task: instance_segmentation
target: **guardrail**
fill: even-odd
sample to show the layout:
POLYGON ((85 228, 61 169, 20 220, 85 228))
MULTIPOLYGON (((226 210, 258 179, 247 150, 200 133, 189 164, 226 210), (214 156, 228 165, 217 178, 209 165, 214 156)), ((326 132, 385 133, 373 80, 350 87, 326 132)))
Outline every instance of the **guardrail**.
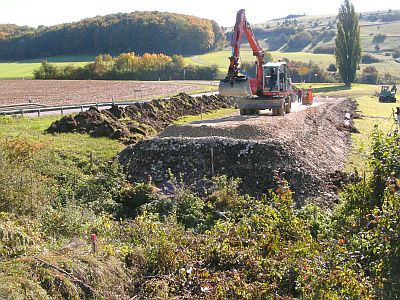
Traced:
POLYGON ((38 116, 45 112, 60 111, 63 115, 66 111, 73 110, 80 110, 82 113, 86 109, 92 107, 97 107, 95 108, 104 107, 110 107, 114 105, 119 106, 126 106, 134 104, 143 101, 134 101, 130 102, 101 102, 91 103, 77 104, 67 105, 49 106, 34 104, 24 104, 1 106, 0 109, 0 116, 15 115, 19 115, 23 116, 26 114, 33 114, 37 113, 38 116))
MULTIPOLYGON (((132 105, 136 103, 142 103, 147 101, 145 100, 136 100, 134 101, 123 101, 101 102, 84 103, 80 104, 62 105, 56 105, 50 106, 41 104, 33 103, 26 103, 10 105, 6 105, 0 106, 0 116, 15 115, 19 115, 23 116, 26 114, 37 114, 38 117, 42 113, 49 112, 60 111, 62 116, 66 111, 74 110, 82 112, 86 109, 92 107, 112 107, 113 105, 120 106, 127 106, 132 105)), ((193 97, 197 97, 205 95, 214 95, 219 93, 215 91, 209 92, 190 95, 193 97)), ((171 99, 167 97, 161 99, 171 99)))

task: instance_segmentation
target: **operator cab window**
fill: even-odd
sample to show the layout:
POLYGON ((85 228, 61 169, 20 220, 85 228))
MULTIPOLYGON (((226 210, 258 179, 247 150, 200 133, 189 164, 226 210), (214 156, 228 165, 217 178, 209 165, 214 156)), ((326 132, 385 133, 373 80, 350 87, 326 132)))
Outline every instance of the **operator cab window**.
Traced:
POLYGON ((276 90, 276 88, 278 77, 278 70, 274 67, 268 67, 264 69, 264 74, 266 74, 264 78, 264 84, 265 88, 269 88, 271 90, 276 90))

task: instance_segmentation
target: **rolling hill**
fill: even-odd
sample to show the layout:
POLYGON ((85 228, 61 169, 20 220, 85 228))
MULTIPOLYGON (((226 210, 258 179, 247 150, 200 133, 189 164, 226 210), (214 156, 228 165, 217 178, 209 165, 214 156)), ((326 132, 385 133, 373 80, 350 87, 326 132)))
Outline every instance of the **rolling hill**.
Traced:
POLYGON ((41 26, 35 29, 18 27, 11 25, 0 25, 0 59, 12 59, 16 60, 63 55, 95 55, 102 53, 119 54, 123 52, 134 52, 138 54, 151 53, 163 53, 168 55, 179 54, 196 54, 218 49, 225 42, 223 32, 220 26, 214 21, 191 16, 171 13, 151 12, 134 12, 130 14, 124 13, 95 17, 68 24, 62 24, 49 27, 41 26))

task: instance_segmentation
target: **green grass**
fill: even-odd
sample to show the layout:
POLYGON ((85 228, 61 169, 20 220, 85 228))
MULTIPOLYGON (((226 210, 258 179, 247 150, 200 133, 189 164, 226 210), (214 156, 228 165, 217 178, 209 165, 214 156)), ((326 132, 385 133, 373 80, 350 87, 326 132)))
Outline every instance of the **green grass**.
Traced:
POLYGON ((9 78, 33 78, 33 70, 40 68, 41 61, 46 60, 51 62, 60 67, 69 65, 80 66, 84 66, 89 62, 93 61, 94 57, 92 56, 59 56, 57 57, 53 57, 37 59, 26 60, 18 61, 0 61, 0 78, 4 79, 9 78))
MULTIPOLYGON (((377 94, 380 90, 380 85, 353 84, 351 88, 338 84, 313 84, 313 90, 316 95, 322 97, 326 96, 335 97, 346 97, 357 101, 359 113, 364 116, 363 118, 354 120, 356 128, 361 132, 352 134, 351 138, 352 142, 352 147, 347 160, 346 169, 350 171, 355 168, 359 170, 366 170, 367 168, 365 160, 366 154, 369 150, 371 143, 371 135, 375 126, 386 132, 395 127, 395 124, 393 120, 393 109, 400 104, 398 103, 379 103, 377 94)), ((308 86, 302 85, 303 89, 308 86)))
POLYGON ((227 108, 223 109, 215 110, 214 111, 200 115, 191 115, 185 116, 177 120, 174 124, 184 124, 202 120, 208 120, 215 119, 223 117, 237 113, 238 110, 234 108, 227 108))
POLYGON ((44 132, 54 121, 60 119, 60 116, 47 116, 45 117, 0 117, 0 139, 7 138, 15 138, 17 137, 44 144, 50 149, 64 154, 65 155, 75 157, 89 157, 90 153, 92 153, 94 158, 102 160, 109 160, 125 147, 117 141, 106 138, 93 138, 86 134, 71 133, 53 134, 48 134, 44 132))
MULTIPOLYGON (((285 58, 292 60, 308 63, 311 61, 327 68, 330 63, 335 63, 335 59, 333 55, 325 54, 318 54, 302 52, 282 52, 272 51, 271 53, 275 61, 285 58)), ((218 65, 221 70, 222 71, 226 72, 229 64, 229 56, 231 56, 231 50, 224 50, 222 51, 214 52, 185 58, 185 62, 188 64, 201 65, 218 65)), ((243 47, 241 54, 241 60, 251 62, 255 61, 252 51, 247 47, 243 47)))

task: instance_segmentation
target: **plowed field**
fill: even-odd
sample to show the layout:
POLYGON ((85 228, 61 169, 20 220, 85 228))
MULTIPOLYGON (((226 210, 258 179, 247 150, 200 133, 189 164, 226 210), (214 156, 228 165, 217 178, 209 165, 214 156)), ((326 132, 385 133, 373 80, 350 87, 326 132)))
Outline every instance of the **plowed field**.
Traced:
POLYGON ((34 80, 0 80, 0 105, 26 103, 30 102, 48 105, 59 104, 68 104, 111 101, 113 98, 117 101, 170 96, 182 92, 189 93, 199 89, 199 86, 194 83, 172 82, 152 82, 130 81, 60 81, 49 80, 47 81, 34 80))

